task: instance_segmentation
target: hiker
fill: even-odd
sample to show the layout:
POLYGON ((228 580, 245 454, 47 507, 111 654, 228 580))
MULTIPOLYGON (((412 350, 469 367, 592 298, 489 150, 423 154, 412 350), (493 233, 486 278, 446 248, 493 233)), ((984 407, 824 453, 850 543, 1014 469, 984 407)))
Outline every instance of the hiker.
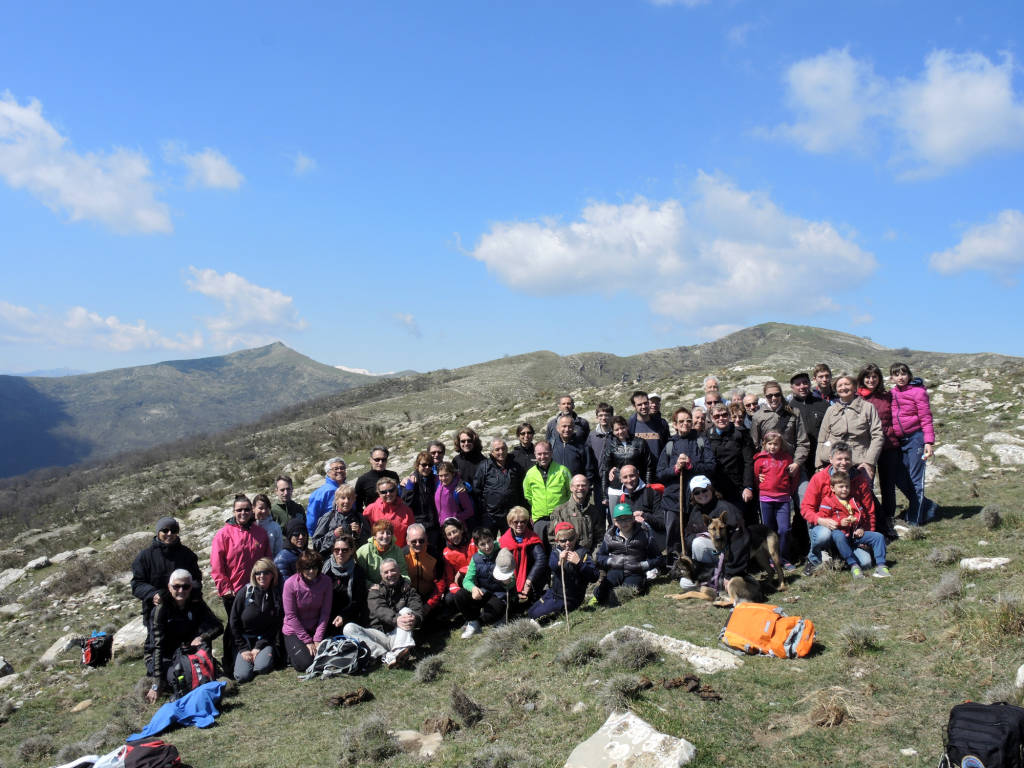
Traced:
MULTIPOLYGON (((754 497, 753 445, 746 430, 733 424, 730 419, 730 410, 733 406, 719 403, 711 407, 711 425, 707 432, 707 440, 716 459, 716 468, 712 479, 716 488, 723 497, 742 510, 748 510, 754 497)), ((742 407, 740 399, 735 403, 742 425, 742 407)))
MULTIPOLYGON (((587 439, 587 443, 591 450, 592 454, 598 461, 599 466, 604 453, 606 444, 612 435, 612 421, 614 417, 614 408, 606 402, 600 402, 595 411, 596 426, 590 432, 587 439)), ((595 495, 603 496, 599 489, 595 489, 595 495)), ((601 505, 601 498, 595 499, 601 505)))
POLYGON ((584 475, 576 475, 571 479, 570 490, 571 494, 568 500, 554 509, 551 515, 549 526, 555 526, 561 522, 571 523, 578 536, 578 545, 593 553, 602 539, 607 526, 606 515, 601 506, 590 500, 590 483, 584 475))
POLYGON ((666 536, 665 513, 661 505, 661 499, 658 493, 651 487, 643 482, 636 467, 627 463, 620 471, 621 485, 620 494, 615 503, 628 503, 637 518, 648 525, 659 551, 664 550, 666 545, 666 536))
POLYGON ((709 399, 713 395, 713 399, 717 399, 717 401, 721 401, 720 385, 717 377, 713 375, 708 375, 703 379, 702 386, 704 395, 694 400, 694 407, 702 407, 706 409, 710 407, 709 399))
MULTIPOLYGON (((805 372, 798 372, 791 377, 790 382, 791 394, 788 400, 791 409, 800 413, 808 439, 809 446, 816 447, 821 423, 825 413, 832 403, 819 397, 812 391, 810 375, 805 372)), ((798 495, 801 500, 810 478, 816 470, 815 450, 810 450, 801 467, 798 495)))
POLYGON ((516 432, 519 442, 511 451, 512 460, 522 469, 522 474, 525 476, 528 471, 536 462, 533 439, 535 434, 534 427, 528 422, 523 422, 518 425, 516 432))
POLYGON ((886 565, 886 544, 884 536, 873 529, 875 524, 872 506, 861 506, 851 494, 852 483, 848 472, 838 471, 831 474, 829 491, 824 494, 818 507, 819 523, 825 520, 836 521, 836 527, 832 528, 830 537, 840 556, 850 568, 853 578, 863 578, 862 566, 869 567, 873 556, 875 567, 873 576, 877 578, 888 578, 890 574, 886 565), (860 545, 868 547, 871 551, 870 556, 860 545))
POLYGON ((444 569, 439 566, 438 560, 428 553, 426 530, 421 524, 416 523, 410 526, 407 532, 407 546, 404 552, 405 570, 413 587, 420 595, 423 608, 423 621, 434 620, 441 614, 436 609, 442 605, 444 596, 447 592, 447 584, 444 578, 444 569))
POLYGON ((399 482, 399 477, 397 473, 386 468, 390 453, 386 446, 378 445, 371 448, 369 455, 371 468, 359 477, 355 483, 356 499, 355 511, 365 513, 366 508, 379 498, 379 481, 384 478, 391 478, 397 486, 399 482))
POLYGON ((803 420, 799 410, 794 410, 783 397, 781 385, 776 381, 772 380, 764 383, 763 388, 766 405, 758 408, 752 415, 750 436, 756 450, 761 449, 764 434, 771 430, 777 431, 782 435, 785 450, 794 457, 793 468, 789 470, 794 477, 798 477, 799 468, 813 448, 809 442, 803 420))
POLYGON ((271 512, 272 506, 269 497, 264 494, 256 494, 252 500, 254 512, 255 523, 266 532, 270 543, 270 558, 276 557, 283 547, 283 532, 281 527, 272 516, 271 512))
POLYGON ((654 481, 657 459, 650 449, 646 440, 634 435, 630 430, 626 419, 620 415, 612 419, 612 436, 607 439, 603 455, 600 458, 600 497, 608 497, 608 488, 621 489, 620 469, 627 464, 635 467, 643 481, 648 484, 654 481))
POLYGON ((433 440, 428 445, 427 453, 429 454, 434 471, 436 475, 436 468, 444 459, 446 451, 446 447, 442 440, 433 440))
POLYGON ((655 462, 669 439, 670 435, 669 425, 659 413, 654 413, 650 399, 647 393, 637 389, 631 396, 631 400, 634 410, 627 424, 630 434, 645 441, 655 462))
POLYGON ((913 377, 906 363, 898 362, 891 365, 893 428, 900 442, 904 470, 914 490, 906 516, 908 523, 920 525, 934 518, 937 505, 925 497, 924 489, 925 475, 925 463, 933 456, 935 437, 928 393, 921 379, 913 377))
POLYGON ((321 572, 331 580, 332 594, 330 621, 332 627, 339 629, 348 621, 365 622, 368 583, 362 569, 355 560, 356 545, 355 540, 350 533, 343 533, 333 541, 331 553, 325 560, 321 572))
POLYGON ((304 519, 298 518, 293 518, 285 524, 284 534, 285 542, 282 549, 274 559, 275 565, 279 572, 280 582, 282 584, 295 573, 296 562, 303 552, 308 550, 308 544, 309 538, 304 519))
MULTIPOLYGON (((460 482, 454 465, 450 462, 442 462, 437 468, 437 483, 434 495, 434 504, 437 511, 437 525, 451 518, 459 519, 468 528, 473 527, 474 508, 471 495, 464 484, 460 482)), ((399 546, 404 546, 404 542, 400 542, 399 546)))
POLYGON ((821 552, 827 547, 831 547, 831 532, 836 526, 827 514, 823 518, 819 511, 822 501, 830 486, 830 479, 833 473, 840 471, 848 473, 851 484, 851 495, 862 508, 874 510, 873 484, 871 478, 860 468, 853 464, 853 455, 851 447, 841 440, 831 446, 828 466, 820 470, 811 478, 800 506, 800 513, 810 528, 810 543, 804 572, 805 576, 812 575, 821 563, 821 552))
POLYGON ((329 513, 333 507, 333 499, 336 491, 347 479, 347 465, 341 457, 332 457, 324 462, 325 479, 324 483, 312 492, 307 502, 306 517, 306 527, 309 532, 315 531, 320 518, 329 513))
POLYGON ((468 534, 465 526, 457 519, 453 518, 445 521, 443 528, 443 534, 445 538, 445 546, 442 553, 444 578, 448 586, 448 593, 445 599, 446 605, 450 607, 454 606, 454 597, 461 585, 467 571, 471 559, 476 550, 475 544, 468 534))
POLYGON ((381 561, 386 558, 394 559, 399 562, 400 570, 404 571, 404 559, 401 549, 394 540, 394 531, 391 521, 383 519, 373 523, 371 538, 356 550, 356 561, 369 583, 376 583, 379 578, 379 569, 381 561))
POLYGON ((324 557, 328 556, 332 549, 334 540, 346 533, 358 541, 363 540, 363 517, 354 511, 356 495, 354 487, 348 484, 342 484, 335 492, 332 504, 332 512, 321 517, 312 536, 312 548, 324 557))
POLYGON ((524 496, 531 511, 532 522, 531 527, 542 539, 551 513, 555 507, 565 502, 570 496, 571 475, 566 467, 554 461, 550 443, 542 440, 535 443, 535 454, 537 462, 525 475, 523 483, 524 496))
POLYGON ((871 403, 859 397, 856 391, 856 383, 853 376, 844 374, 835 380, 835 390, 839 400, 828 408, 823 418, 818 438, 816 459, 820 467, 828 462, 830 445, 838 441, 846 442, 852 449, 854 463, 874 478, 875 469, 884 439, 882 427, 877 411, 871 403))
POLYGON ((365 507, 362 514, 365 521, 365 525, 371 528, 379 521, 387 521, 391 523, 395 542, 399 548, 405 546, 406 530, 414 521, 413 511, 403 502, 398 493, 398 480, 389 476, 383 476, 377 482, 377 488, 378 498, 365 507))
POLYGON ((132 565, 131 591, 141 601, 143 622, 147 632, 144 650, 147 672, 152 677, 155 673, 153 649, 152 616, 155 609, 167 595, 166 588, 170 575, 179 568, 190 573, 194 584, 200 592, 202 579, 197 557, 193 551, 181 543, 178 522, 174 517, 161 517, 156 524, 156 533, 151 543, 137 555, 132 565))
POLYGON ((369 628, 352 622, 343 627, 343 634, 366 643, 373 657, 381 661, 389 668, 397 667, 404 663, 415 643, 413 632, 423 619, 423 608, 419 593, 412 586, 408 578, 403 576, 396 561, 389 557, 380 562, 379 583, 370 586, 368 598, 369 628))
POLYGON ((541 538, 535 533, 531 525, 530 514, 523 506, 512 507, 507 516, 508 528, 499 539, 500 548, 512 551, 514 561, 514 592, 510 593, 510 611, 516 613, 525 610, 540 594, 547 582, 548 574, 546 555, 541 538))
POLYGON ((665 519, 666 533, 666 545, 671 562, 680 555, 681 549, 680 533, 683 523, 679 518, 681 493, 684 520, 687 512, 688 494, 686 490, 690 478, 696 475, 712 476, 716 472, 717 460, 706 436, 695 431, 690 410, 680 406, 673 412, 673 420, 677 433, 665 447, 659 459, 656 472, 658 481, 664 485, 661 504, 665 519))
POLYGON ((590 425, 588 421, 574 410, 575 402, 571 395, 566 394, 559 397, 557 404, 558 412, 547 423, 544 436, 547 441, 553 442, 556 436, 558 419, 563 416, 571 417, 573 425, 573 438, 586 444, 590 431, 590 425))
POLYGON ((422 451, 415 457, 413 470, 400 487, 402 500, 412 510, 414 522, 423 526, 426 530, 427 542, 427 551, 436 558, 440 557, 443 547, 441 530, 434 498, 438 483, 438 479, 435 473, 437 469, 428 451, 422 451))
POLYGON ((490 454, 487 459, 478 467, 473 486, 478 518, 476 522, 500 533, 506 528, 506 516, 511 507, 523 504, 523 481, 526 471, 510 457, 506 441, 500 437, 492 438, 490 454))
POLYGON ((618 605, 613 588, 624 585, 633 587, 641 592, 646 591, 648 584, 648 573, 662 567, 664 562, 649 528, 638 519, 629 504, 619 503, 613 509, 613 525, 605 534, 595 556, 596 565, 606 573, 595 589, 593 601, 598 604, 618 605))
POLYGON ((275 481, 275 499, 271 507, 271 512, 275 521, 283 528, 289 519, 300 516, 305 517, 305 508, 292 499, 294 489, 292 477, 286 475, 279 475, 275 481))
POLYGON ((698 570, 698 575, 711 573, 722 562, 722 581, 745 574, 749 558, 749 536, 743 514, 740 510, 717 494, 709 478, 701 474, 690 479, 688 487, 690 497, 689 510, 684 533, 686 549, 698 570), (726 527, 726 546, 721 550, 716 549, 708 533, 708 521, 721 517, 726 527))
POLYGON ((792 495, 796 487, 796 476, 788 471, 794 459, 784 448, 782 434, 775 430, 770 430, 763 437, 762 450, 754 456, 754 471, 758 479, 758 494, 761 523, 777 533, 779 537, 780 548, 784 561, 781 565, 787 572, 796 569, 790 562, 790 524, 792 509, 792 495))
POLYGON ((468 565, 462 587, 454 593, 454 607, 468 620, 460 638, 468 639, 481 631, 482 624, 490 624, 504 618, 509 608, 508 593, 514 573, 510 562, 507 574, 500 580, 495 576, 496 560, 500 550, 496 543, 494 531, 486 527, 479 527, 472 533, 475 551, 468 565))
POLYGON ((574 527, 569 522, 559 522, 554 524, 554 544, 548 560, 548 567, 551 574, 551 585, 536 603, 531 606, 527 612, 528 617, 535 620, 557 617, 577 609, 583 603, 588 584, 597 580, 598 574, 596 563, 587 548, 577 546, 578 538, 574 527))
POLYGON ((455 455, 451 462, 463 485, 470 490, 479 466, 485 459, 482 449, 482 443, 480 437, 472 428, 466 427, 457 434, 455 442, 455 455))
POLYGON ((192 575, 187 569, 176 569, 170 574, 166 586, 152 616, 153 658, 153 669, 146 674, 153 681, 145 697, 150 704, 155 703, 162 689, 173 684, 170 671, 176 651, 182 647, 210 647, 213 640, 223 632, 224 626, 203 600, 200 589, 194 587, 192 575))
POLYGON ((229 622, 238 652, 233 662, 234 678, 239 684, 251 681, 257 675, 272 671, 277 663, 282 646, 281 634, 284 617, 284 610, 279 581, 279 573, 270 558, 262 558, 254 564, 250 583, 237 597, 232 606, 229 622))
POLYGON ((550 441, 553 463, 558 464, 566 468, 570 476, 577 474, 583 474, 588 477, 595 488, 598 484, 598 465, 597 460, 593 455, 586 439, 579 438, 574 434, 572 417, 567 414, 557 417, 555 438, 550 441))
POLYGON ((332 603, 332 584, 330 578, 322 573, 322 559, 318 553, 308 550, 300 555, 296 563, 296 573, 284 582, 283 593, 284 618, 283 623, 283 640, 288 661, 296 671, 305 672, 312 663, 318 643, 327 636, 332 603))
MULTIPOLYGON (((233 515, 214 536, 211 547, 211 573, 214 584, 221 599, 226 616, 230 616, 232 605, 236 594, 248 584, 255 561, 270 555, 270 543, 266 531, 255 524, 252 503, 245 494, 236 494, 233 504, 233 515)), ((223 633, 223 658, 229 666, 234 658, 234 647, 232 634, 229 626, 223 633)))
POLYGON ((882 426, 883 440, 877 463, 877 474, 880 491, 881 503, 876 512, 876 528, 890 540, 896 535, 893 526, 896 510, 896 489, 898 485, 908 500, 914 496, 915 490, 903 466, 900 439, 895 433, 892 420, 892 395, 885 387, 881 370, 875 364, 867 364, 857 375, 857 395, 874 406, 882 426))

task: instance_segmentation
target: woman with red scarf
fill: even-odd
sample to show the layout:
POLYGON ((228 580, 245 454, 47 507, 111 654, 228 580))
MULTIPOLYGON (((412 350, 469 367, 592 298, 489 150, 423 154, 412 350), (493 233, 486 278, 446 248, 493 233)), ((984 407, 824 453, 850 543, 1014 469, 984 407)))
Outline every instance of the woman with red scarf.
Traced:
POLYGON ((500 547, 512 552, 514 560, 514 573, 516 593, 518 600, 509 607, 513 612, 526 610, 543 592, 548 578, 548 570, 543 542, 531 528, 531 514, 524 506, 514 506, 507 514, 508 529, 502 534, 499 540, 500 547))

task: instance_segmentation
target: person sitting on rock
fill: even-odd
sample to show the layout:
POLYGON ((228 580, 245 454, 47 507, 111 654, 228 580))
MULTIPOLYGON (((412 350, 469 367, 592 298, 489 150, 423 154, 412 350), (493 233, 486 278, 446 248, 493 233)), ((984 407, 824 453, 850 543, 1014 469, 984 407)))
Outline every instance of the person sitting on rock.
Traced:
POLYGON ((296 671, 303 672, 311 666, 318 644, 327 636, 332 602, 332 582, 322 571, 322 559, 318 553, 306 549, 296 561, 296 573, 284 582, 282 598, 284 608, 283 639, 288 661, 296 671))
POLYGON ((173 673, 171 669, 177 650, 182 647, 194 648, 205 646, 212 651, 212 641, 224 631, 223 624, 213 613, 203 599, 199 589, 194 588, 192 575, 187 569, 175 569, 167 580, 167 590, 163 592, 152 616, 153 660, 153 671, 147 675, 153 681, 146 695, 147 702, 153 704, 162 690, 173 685, 173 673))
POLYGON ((510 612, 515 613, 525 611, 531 603, 537 599, 547 582, 548 574, 546 555, 541 538, 531 529, 530 512, 522 506, 512 507, 507 516, 509 528, 500 536, 499 543, 502 548, 513 552, 515 577, 515 592, 510 595, 510 612))
POLYGON ((569 500, 555 508, 551 515, 550 525, 554 526, 562 522, 571 523, 577 534, 578 545, 593 553, 601 541, 607 527, 606 514, 600 505, 590 500, 590 483, 584 475, 576 475, 571 479, 570 489, 571 495, 569 500))
POLYGON ((388 520, 379 520, 372 525, 372 538, 356 550, 356 560, 368 582, 372 584, 378 582, 380 577, 380 564, 384 559, 389 558, 396 560, 399 564, 399 569, 405 576, 405 561, 402 550, 395 544, 392 523, 388 520))
POLYGON ((548 567, 552 575, 551 585, 536 603, 531 606, 527 613, 528 617, 538 621, 549 618, 556 618, 564 613, 575 610, 583 603, 588 584, 597 580, 598 572, 595 561, 586 547, 577 547, 578 540, 576 532, 571 523, 559 522, 554 525, 554 544, 548 560, 548 567))
POLYGON ((197 591, 201 593, 201 575, 196 554, 181 542, 178 521, 172 517, 163 517, 157 520, 155 537, 148 547, 140 552, 133 562, 131 588, 133 594, 141 600, 143 621, 147 634, 144 649, 147 675, 155 676, 152 625, 152 615, 155 609, 167 595, 166 587, 169 577, 174 571, 182 569, 190 573, 197 591))
POLYGON ((598 567, 605 571, 605 576, 595 589, 594 601, 599 604, 619 604, 612 588, 624 585, 632 587, 641 592, 646 591, 648 584, 647 573, 663 566, 664 561, 649 527, 643 523, 642 515, 634 512, 628 504, 620 503, 613 508, 613 526, 606 532, 595 558, 598 567))
POLYGON ((404 663, 415 644, 413 632, 423 619, 423 608, 419 593, 413 587, 409 579, 403 576, 395 559, 386 558, 380 562, 379 582, 370 587, 368 598, 369 628, 355 623, 346 624, 343 629, 344 634, 364 642, 369 648, 372 656, 389 668, 397 667, 404 663))
POLYGON ((825 494, 818 509, 819 521, 826 517, 836 520, 837 527, 832 529, 830 537, 840 556, 849 567, 854 578, 863 578, 861 564, 870 565, 870 561, 865 561, 863 555, 868 555, 860 547, 864 545, 870 548, 875 562, 874 577, 885 578, 890 576, 886 563, 886 543, 883 534, 873 530, 875 523, 872 507, 862 507, 851 494, 851 480, 847 472, 835 471, 830 478, 830 493, 825 494))
POLYGON ((404 555, 406 571, 413 586, 419 593, 423 604, 424 621, 434 621, 439 614, 435 609, 442 605, 443 599, 447 592, 447 584, 444 578, 444 569, 439 564, 438 560, 427 552, 427 532, 423 525, 415 523, 407 530, 407 545, 404 555))

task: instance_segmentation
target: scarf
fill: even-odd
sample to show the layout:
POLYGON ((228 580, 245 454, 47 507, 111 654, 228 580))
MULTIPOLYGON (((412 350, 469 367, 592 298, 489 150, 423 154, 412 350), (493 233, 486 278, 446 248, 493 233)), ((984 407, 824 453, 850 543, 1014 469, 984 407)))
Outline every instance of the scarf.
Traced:
POLYGON ((515 582, 517 591, 522 592, 524 588, 528 570, 528 558, 526 552, 528 547, 542 543, 539 537, 530 529, 519 542, 508 528, 501 536, 499 540, 500 547, 512 551, 516 566, 515 582))

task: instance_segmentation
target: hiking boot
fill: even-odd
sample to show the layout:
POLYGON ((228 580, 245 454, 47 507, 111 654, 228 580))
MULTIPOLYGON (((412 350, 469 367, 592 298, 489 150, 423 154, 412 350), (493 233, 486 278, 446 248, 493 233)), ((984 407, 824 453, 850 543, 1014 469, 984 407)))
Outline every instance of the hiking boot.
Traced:
POLYGON ((808 560, 803 570, 803 576, 809 577, 814 575, 818 569, 817 565, 808 560))
POLYGON ((863 572, 860 566, 851 566, 850 571, 851 569, 851 574, 854 579, 864 578, 863 572))
POLYGON ((460 637, 463 639, 468 639, 481 631, 481 626, 479 622, 471 619, 466 625, 460 637))
POLYGON ((788 573, 792 573, 796 571, 797 567, 793 564, 788 562, 784 562, 782 567, 784 572, 788 573))
POLYGON ((888 578, 892 575, 889 570, 886 566, 882 565, 878 566, 874 569, 873 576, 875 578, 888 578))
POLYGON ((406 660, 410 653, 410 647, 405 647, 395 651, 391 651, 385 654, 384 660, 385 666, 389 669, 393 669, 402 665, 406 660))

